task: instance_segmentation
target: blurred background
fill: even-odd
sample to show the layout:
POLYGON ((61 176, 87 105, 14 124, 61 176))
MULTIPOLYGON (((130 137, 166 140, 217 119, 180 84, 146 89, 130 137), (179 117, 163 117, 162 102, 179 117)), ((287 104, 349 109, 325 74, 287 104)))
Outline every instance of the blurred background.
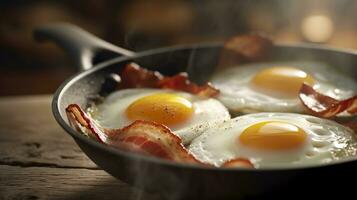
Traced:
POLYGON ((116 45, 135 51, 140 51, 165 46, 214 41, 222 41, 234 35, 252 32, 261 32, 280 42, 308 42, 331 46, 357 50, 357 0, 351 0, 219 0, 120 0, 77 0, 45 1, 13 0, 11 1, 0 1, 0 96, 53 93, 61 82, 76 72, 76 67, 61 49, 52 44, 37 44, 32 37, 32 30, 36 27, 47 23, 64 21, 75 24, 116 45))

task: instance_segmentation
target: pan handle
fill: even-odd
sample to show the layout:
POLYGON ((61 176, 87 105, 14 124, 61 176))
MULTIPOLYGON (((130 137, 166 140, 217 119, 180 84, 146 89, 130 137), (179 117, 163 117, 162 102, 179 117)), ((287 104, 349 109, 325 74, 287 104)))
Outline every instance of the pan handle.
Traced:
POLYGON ((81 70, 85 70, 89 69, 93 67, 93 59, 95 55, 99 52, 104 50, 118 54, 124 56, 133 56, 136 54, 134 52, 118 47, 101 39, 74 25, 66 23, 56 23, 42 26, 35 29, 33 33, 34 37, 37 41, 52 41, 65 50, 74 58, 77 64, 81 70))

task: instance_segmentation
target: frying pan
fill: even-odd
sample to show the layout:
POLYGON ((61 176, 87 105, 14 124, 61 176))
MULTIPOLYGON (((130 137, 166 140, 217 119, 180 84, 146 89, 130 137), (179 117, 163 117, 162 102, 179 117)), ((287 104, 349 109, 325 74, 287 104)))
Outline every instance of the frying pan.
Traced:
MULTIPOLYGON (((35 30, 34 35, 37 40, 52 40, 65 49, 76 61, 82 71, 65 81, 54 94, 52 106, 54 117, 63 128, 76 142, 86 155, 100 167, 115 177, 134 186, 150 192, 156 192, 168 199, 240 199, 284 197, 284 195, 295 197, 314 194, 321 196, 335 193, 341 195, 346 194, 346 191, 353 191, 353 184, 347 184, 345 180, 356 180, 357 159, 353 159, 336 163, 309 167, 300 167, 285 169, 240 169, 212 168, 195 165, 181 164, 111 148, 84 136, 70 127, 66 119, 65 108, 72 103, 79 104, 83 109, 87 106, 88 98, 98 94, 105 79, 111 73, 118 72, 128 62, 133 61, 148 69, 155 70, 167 75, 171 75, 184 71, 188 72, 190 79, 198 83, 203 83, 213 73, 223 46, 221 43, 212 43, 162 48, 136 53, 117 47, 98 38, 73 25, 67 24, 53 24, 41 27, 35 30)), ((329 48, 303 44, 293 45, 275 44, 272 50, 272 56, 266 61, 310 60, 324 62, 337 67, 341 71, 351 75, 357 80, 355 67, 357 63, 357 53, 329 48)))

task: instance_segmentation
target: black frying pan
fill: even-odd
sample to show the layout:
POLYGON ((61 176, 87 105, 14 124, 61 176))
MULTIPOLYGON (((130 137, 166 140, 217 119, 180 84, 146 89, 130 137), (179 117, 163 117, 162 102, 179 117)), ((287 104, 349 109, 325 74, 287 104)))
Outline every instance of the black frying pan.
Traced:
MULTIPOLYGON (((80 134, 70 127, 67 121, 65 110, 68 104, 76 103, 85 108, 88 98, 98 93, 104 80, 110 73, 119 71, 128 61, 134 61, 147 68, 160 71, 165 74, 170 75, 183 71, 187 71, 191 79, 199 83, 206 81, 216 66, 219 54, 222 48, 222 44, 204 44, 165 48, 136 53, 117 47, 101 40, 74 26, 66 24, 55 24, 40 28, 35 31, 35 37, 42 40, 49 39, 54 41, 69 52, 83 70, 63 83, 54 95, 52 107, 54 116, 57 121, 74 139, 83 151, 100 167, 119 179, 133 185, 146 190, 158 192, 168 199, 200 199, 259 198, 284 197, 311 196, 311 192, 320 195, 329 195, 333 193, 341 195, 346 194, 356 184, 347 184, 346 180, 357 180, 357 159, 343 162, 312 167, 285 169, 257 170, 253 169, 231 169, 209 168, 199 166, 176 163, 110 148, 80 134), (117 57, 94 64, 99 60, 113 55, 117 57)), ((357 53, 308 45, 275 45, 272 50, 271 61, 302 60, 314 60, 325 62, 333 65, 356 78, 357 53)))

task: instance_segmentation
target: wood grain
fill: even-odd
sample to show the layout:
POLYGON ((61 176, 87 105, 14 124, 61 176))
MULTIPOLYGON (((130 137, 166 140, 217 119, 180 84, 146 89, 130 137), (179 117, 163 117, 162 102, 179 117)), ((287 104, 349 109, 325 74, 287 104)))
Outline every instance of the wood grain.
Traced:
POLYGON ((103 200, 110 199, 160 199, 157 195, 152 195, 133 188, 126 184, 114 178, 96 166, 80 149, 68 134, 57 124, 52 116, 50 104, 51 100, 51 96, 29 96, 27 97, 12 97, 0 98, 0 200, 18 200, 22 199, 26 200, 49 199, 99 199, 103 200))
POLYGON ((0 165, 0 199, 13 200, 17 200, 22 199, 26 200, 55 199, 78 199, 93 200, 97 199, 106 200, 112 199, 127 200, 139 200, 143 199, 154 200, 159 200, 160 196, 144 193, 117 180, 102 170, 78 169, 67 169, 38 167, 17 167, 0 165))
POLYGON ((50 96, 31 96, 29 97, 5 98, 0 98, 0 149, 0 164, 30 166, 53 166, 62 167, 97 168, 95 164, 88 159, 86 155, 82 152, 69 135, 57 124, 52 116, 50 105, 51 100, 50 96))

